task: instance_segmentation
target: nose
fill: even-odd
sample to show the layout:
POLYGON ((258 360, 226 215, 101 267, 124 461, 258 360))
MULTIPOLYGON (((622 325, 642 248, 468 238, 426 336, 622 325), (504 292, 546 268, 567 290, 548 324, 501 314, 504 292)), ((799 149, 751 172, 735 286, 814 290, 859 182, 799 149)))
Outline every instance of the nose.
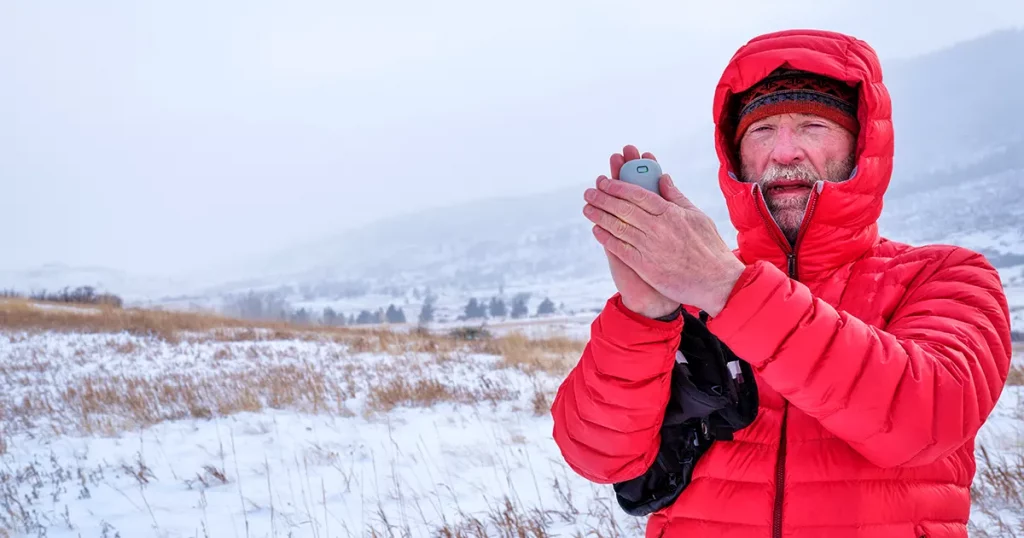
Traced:
POLYGON ((770 157, 773 162, 782 165, 795 165, 804 161, 805 157, 804 153, 796 140, 796 133, 790 126, 783 125, 778 128, 770 157))

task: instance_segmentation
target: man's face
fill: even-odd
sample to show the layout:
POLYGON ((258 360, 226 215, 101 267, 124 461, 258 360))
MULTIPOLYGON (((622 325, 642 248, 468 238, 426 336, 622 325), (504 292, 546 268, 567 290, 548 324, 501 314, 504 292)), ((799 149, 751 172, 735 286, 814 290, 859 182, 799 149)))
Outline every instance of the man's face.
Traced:
POLYGON ((759 183, 771 214, 791 243, 795 241, 814 183, 819 180, 838 182, 849 178, 855 163, 854 147, 855 141, 853 134, 832 121, 811 114, 784 114, 769 117, 750 125, 740 144, 741 181, 759 183))

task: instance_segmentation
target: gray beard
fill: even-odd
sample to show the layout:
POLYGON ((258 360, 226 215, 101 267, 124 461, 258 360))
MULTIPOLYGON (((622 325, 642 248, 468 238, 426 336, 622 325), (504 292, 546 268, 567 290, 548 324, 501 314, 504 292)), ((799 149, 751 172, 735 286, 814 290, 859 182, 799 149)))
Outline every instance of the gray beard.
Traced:
MULTIPOLYGON (((832 161, 826 164, 826 177, 822 178, 809 166, 792 166, 770 165, 760 179, 753 181, 762 186, 762 195, 764 195, 764 187, 767 183, 776 181, 780 177, 798 178, 812 183, 822 180, 835 183, 845 181, 849 179, 855 165, 855 156, 851 153, 847 159, 840 161, 832 161)), ((795 246, 801 223, 806 212, 809 199, 809 194, 807 198, 780 200, 765 196, 766 205, 773 219, 778 225, 791 246, 795 246)), ((749 178, 755 176, 750 169, 744 166, 741 170, 741 181, 752 182, 749 178)))

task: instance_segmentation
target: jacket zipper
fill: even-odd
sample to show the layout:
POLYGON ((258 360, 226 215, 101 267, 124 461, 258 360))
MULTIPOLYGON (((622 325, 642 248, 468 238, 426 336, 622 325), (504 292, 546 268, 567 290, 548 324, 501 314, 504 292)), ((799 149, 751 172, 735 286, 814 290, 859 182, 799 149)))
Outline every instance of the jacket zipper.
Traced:
POLYGON ((781 435, 779 451, 777 457, 775 483, 776 490, 774 507, 773 512, 773 538, 782 538, 783 493, 784 489, 785 475, 787 425, 788 403, 784 400, 782 415, 781 435))
POLYGON ((799 252, 800 246, 805 235, 805 231, 815 211, 818 195, 818 185, 815 185, 810 197, 807 209, 799 227, 795 244, 789 255, 789 276, 794 280, 799 280, 797 262, 797 252, 799 252))
POLYGON ((808 225, 815 211, 819 190, 819 184, 815 184, 812 190, 807 209, 800 225, 795 244, 791 246, 781 229, 771 216, 759 185, 753 184, 755 203, 759 214, 766 227, 773 236, 776 242, 786 255, 787 259, 787 271, 791 279, 798 280, 798 272, 797 255, 804 236, 804 232, 808 225))
MULTIPOLYGON (((794 280, 798 280, 797 254, 807 227, 816 207, 819 184, 816 184, 812 191, 806 211, 799 229, 795 243, 792 247, 775 220, 771 218, 759 186, 755 183, 754 188, 755 201, 760 215, 766 226, 774 236, 776 241, 786 254, 788 276, 794 280)), ((776 489, 773 512, 773 521, 772 534, 773 538, 782 538, 782 524, 785 478, 785 471, 787 440, 788 400, 783 402, 779 449, 777 454, 775 484, 776 489)))

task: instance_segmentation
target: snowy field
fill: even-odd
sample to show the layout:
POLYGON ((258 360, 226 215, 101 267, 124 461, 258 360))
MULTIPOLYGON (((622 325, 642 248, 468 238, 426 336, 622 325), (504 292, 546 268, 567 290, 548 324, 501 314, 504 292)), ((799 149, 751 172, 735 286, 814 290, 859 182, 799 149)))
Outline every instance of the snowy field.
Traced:
POLYGON ((551 438, 550 401, 559 380, 577 358, 581 343, 565 339, 529 340, 514 334, 486 342, 458 342, 438 336, 394 335, 373 332, 314 334, 277 340, 272 332, 222 331, 213 336, 193 334, 176 341, 122 334, 9 331, 0 333, 0 353, 5 390, 0 399, 4 420, 0 477, 0 522, 15 536, 191 536, 519 536, 568 536, 595 531, 604 536, 641 536, 643 523, 620 512, 608 487, 594 486, 570 473, 551 438))
POLYGON ((1020 265, 1003 269, 1000 272, 1011 313, 1011 327, 1017 331, 1024 331, 1024 265, 1020 265))
MULTIPOLYGON (((503 327, 491 341, 460 341, 442 336, 364 331, 290 332, 279 329, 161 332, 161 337, 87 329, 66 330, 0 329, 0 369, 5 389, 0 396, 0 536, 97 537, 137 537, 562 536, 641 537, 644 522, 620 511, 608 486, 596 486, 574 475, 562 461, 551 437, 550 400, 560 380, 576 361, 586 335, 577 319, 550 326, 503 327), (567 329, 573 338, 555 336, 567 329)), ((976 536, 1021 536, 1024 480, 1024 398, 1016 385, 1007 392, 982 437, 992 469, 979 457, 975 515, 976 536)))

